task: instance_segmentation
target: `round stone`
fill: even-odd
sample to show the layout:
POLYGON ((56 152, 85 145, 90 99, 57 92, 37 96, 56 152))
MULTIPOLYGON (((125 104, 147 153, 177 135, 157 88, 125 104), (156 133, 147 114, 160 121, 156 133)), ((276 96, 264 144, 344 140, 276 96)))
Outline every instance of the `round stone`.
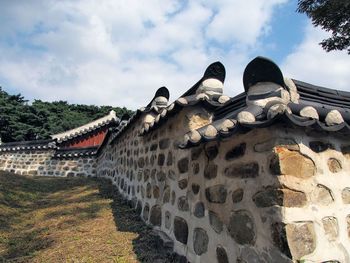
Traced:
POLYGON ((224 185, 214 185, 216 186, 212 186, 205 189, 205 192, 207 200, 212 203, 225 203, 227 195, 227 191, 224 185))
POLYGON ((334 158, 330 158, 327 163, 330 171, 333 173, 337 173, 341 171, 342 167, 340 161, 338 161, 338 160, 334 158))
POLYGON ((170 200, 170 188, 171 187, 167 186, 164 188, 163 195, 163 202, 164 204, 169 202, 170 200))
POLYGON ((229 263, 228 257, 226 251, 223 247, 219 246, 218 246, 216 250, 216 254, 218 263, 229 263))
POLYGON ((148 203, 146 203, 143 210, 143 217, 144 221, 147 221, 149 216, 149 207, 148 203))
POLYGON ((165 227, 168 229, 170 229, 171 223, 171 213, 168 211, 166 211, 165 214, 165 227))
POLYGON ((240 188, 236 190, 232 193, 232 199, 233 203, 237 203, 241 201, 243 199, 243 195, 244 193, 243 189, 240 188))
POLYGON ((153 196, 154 198, 158 198, 159 196, 159 187, 156 185, 154 185, 153 188, 153 196))
POLYGON ((187 222, 183 218, 176 216, 175 215, 174 222, 174 233, 176 240, 186 245, 187 244, 188 236, 188 227, 187 222))
POLYGON ((188 183, 188 180, 187 179, 183 179, 179 181, 178 184, 179 188, 182 190, 186 188, 188 183))
POLYGON ((207 233, 204 229, 200 228, 195 228, 193 234, 193 246, 194 250, 197 255, 201 255, 206 252, 207 252, 209 240, 209 238, 207 233))
POLYGON ((188 211, 189 209, 189 204, 186 196, 182 196, 178 198, 178 209, 181 211, 188 211))
POLYGON ((248 211, 243 210, 239 210, 232 213, 229 221, 228 230, 230 234, 238 244, 243 245, 249 244, 253 245, 255 241, 255 227, 253 219, 250 215, 248 211))
POLYGON ((200 187, 198 184, 192 184, 192 191, 194 194, 198 194, 200 187))
POLYGON ((180 173, 184 173, 188 172, 189 163, 189 159, 186 157, 184 158, 183 158, 179 160, 177 165, 178 167, 178 169, 180 173))
POLYGON ((214 230, 217 233, 221 233, 223 229, 223 224, 221 220, 215 212, 211 211, 209 211, 209 221, 211 226, 214 230))
POLYGON ((153 225, 157 226, 161 226, 162 217, 161 208, 159 205, 156 205, 151 208, 150 217, 150 223, 153 225))
POLYGON ((204 173, 204 177, 208 179, 212 179, 216 177, 217 176, 217 172, 218 168, 216 164, 208 163, 206 167, 205 168, 204 173))
POLYGON ((205 207, 203 203, 204 202, 199 202, 195 204, 194 213, 194 215, 198 218, 204 217, 205 211, 205 207))

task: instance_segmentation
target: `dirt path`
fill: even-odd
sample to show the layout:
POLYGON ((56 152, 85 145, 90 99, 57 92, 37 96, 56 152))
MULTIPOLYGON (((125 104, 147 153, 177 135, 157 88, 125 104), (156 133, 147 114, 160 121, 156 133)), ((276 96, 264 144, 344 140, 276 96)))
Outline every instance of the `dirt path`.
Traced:
POLYGON ((183 258, 178 257, 162 246, 161 240, 155 235, 153 231, 140 220, 134 209, 130 208, 113 190, 109 183, 86 178, 27 177, 0 172, 0 262, 107 262, 184 262, 183 258))

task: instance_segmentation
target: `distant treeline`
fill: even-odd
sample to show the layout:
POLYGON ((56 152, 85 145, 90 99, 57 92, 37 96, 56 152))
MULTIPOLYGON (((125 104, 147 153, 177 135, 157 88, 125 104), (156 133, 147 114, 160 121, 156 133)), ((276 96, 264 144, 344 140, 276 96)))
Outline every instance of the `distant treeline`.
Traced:
POLYGON ((30 104, 24 98, 21 94, 15 95, 10 95, 0 87, 0 137, 3 142, 21 141, 26 140, 45 139, 50 138, 50 135, 68 130, 82 125, 108 114, 110 110, 116 111, 117 116, 120 117, 125 113, 131 113, 133 112, 124 107, 123 108, 107 106, 101 106, 77 104, 70 104, 65 101, 49 102, 45 102, 40 100, 36 100, 30 104))

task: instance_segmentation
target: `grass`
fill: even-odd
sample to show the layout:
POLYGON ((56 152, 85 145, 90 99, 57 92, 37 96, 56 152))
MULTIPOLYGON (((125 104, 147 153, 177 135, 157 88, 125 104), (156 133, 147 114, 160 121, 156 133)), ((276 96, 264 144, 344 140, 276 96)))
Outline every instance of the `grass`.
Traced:
POLYGON ((133 209, 129 207, 113 189, 110 183, 106 181, 99 181, 87 178, 26 177, 0 171, 0 262, 74 262, 78 263, 87 262, 116 262, 120 263, 129 262, 178 262, 184 260, 162 246, 160 239, 153 234, 152 230, 141 221, 133 209))

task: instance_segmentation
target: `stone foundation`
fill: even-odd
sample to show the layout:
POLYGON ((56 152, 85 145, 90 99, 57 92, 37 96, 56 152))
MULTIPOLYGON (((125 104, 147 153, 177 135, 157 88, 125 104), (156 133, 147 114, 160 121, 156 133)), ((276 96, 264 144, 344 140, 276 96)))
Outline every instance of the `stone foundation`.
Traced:
POLYGON ((0 170, 7 171, 22 175, 39 176, 95 176, 96 170, 96 159, 93 157, 78 157, 66 159, 59 159, 54 157, 54 150, 32 150, 30 151, 17 151, 2 153, 0 155, 0 170))

